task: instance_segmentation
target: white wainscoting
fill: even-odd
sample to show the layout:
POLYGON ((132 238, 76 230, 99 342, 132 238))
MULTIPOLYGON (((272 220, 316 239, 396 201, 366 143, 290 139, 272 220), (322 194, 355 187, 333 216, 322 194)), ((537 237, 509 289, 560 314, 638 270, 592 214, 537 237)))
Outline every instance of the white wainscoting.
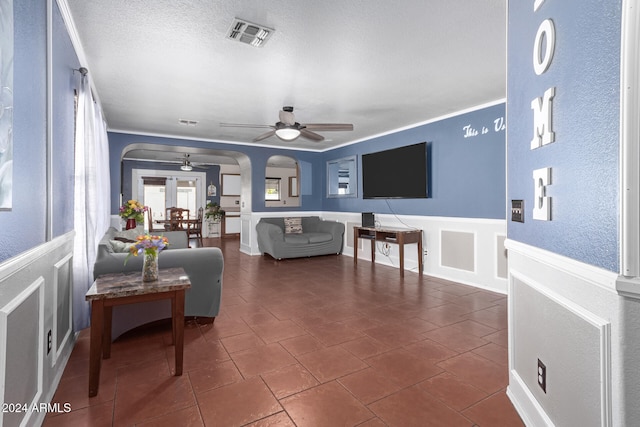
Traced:
MULTIPOLYGON (((503 245, 506 235, 506 220, 436 217, 408 215, 388 215, 376 214, 375 219, 382 227, 418 228, 423 230, 424 274, 449 280, 505 294, 507 290, 507 282, 506 267, 507 263, 506 252, 503 245), (463 268, 457 268, 442 264, 442 251, 443 245, 450 251, 459 249, 466 254, 466 258, 462 264, 463 268), (466 238, 449 240, 448 236, 462 236, 466 238)), ((311 216, 316 215, 324 219, 345 223, 345 242, 343 254, 347 256, 353 256, 353 227, 361 224, 361 213, 287 211, 289 212, 264 212, 251 214, 251 220, 246 221, 247 227, 242 230, 251 234, 246 241, 251 243, 250 249, 245 247, 243 252, 253 255, 260 255, 254 229, 261 217, 311 216)), ((418 273, 418 256, 415 244, 405 245, 405 271, 418 273)), ((376 263, 387 265, 399 268, 399 253, 397 245, 391 244, 388 257, 378 252, 376 256, 376 263)), ((354 242, 359 245, 358 258, 366 260, 370 259, 369 242, 354 242)))
POLYGON ((637 410, 640 354, 627 348, 634 340, 629 337, 629 333, 637 336, 635 323, 640 316, 640 304, 628 302, 615 291, 617 274, 508 239, 505 243, 508 250, 509 262, 509 355, 510 377, 507 393, 527 426, 559 425, 604 426, 640 425, 637 410), (539 358, 546 366, 546 393, 537 385, 537 362, 539 358))
MULTIPOLYGON (((0 264, 0 393, 3 403, 25 405, 29 408, 50 402, 54 394, 75 341, 72 323, 72 301, 71 297, 73 284, 72 264, 73 239, 74 233, 70 232, 0 264)), ((40 425, 46 416, 46 411, 0 412, 0 425, 40 425)))

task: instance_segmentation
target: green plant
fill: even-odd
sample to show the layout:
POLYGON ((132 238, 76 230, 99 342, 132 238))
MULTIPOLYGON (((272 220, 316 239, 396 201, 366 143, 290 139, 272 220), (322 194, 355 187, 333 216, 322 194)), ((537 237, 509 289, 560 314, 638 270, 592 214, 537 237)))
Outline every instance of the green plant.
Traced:
POLYGON ((225 211, 219 206, 217 202, 208 202, 206 206, 205 218, 211 219, 215 222, 219 222, 225 215, 225 211))

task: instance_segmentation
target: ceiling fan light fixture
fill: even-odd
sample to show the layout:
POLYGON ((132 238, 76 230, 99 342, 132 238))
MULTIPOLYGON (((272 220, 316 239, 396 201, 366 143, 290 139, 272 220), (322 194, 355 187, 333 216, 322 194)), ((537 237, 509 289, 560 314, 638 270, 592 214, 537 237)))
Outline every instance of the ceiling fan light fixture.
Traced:
POLYGON ((300 130, 290 127, 282 127, 284 128, 277 129, 275 132, 278 137, 283 140, 287 141, 291 141, 297 138, 300 134, 300 130))
POLYGON ((191 164, 185 163, 179 168, 183 171, 192 171, 193 167, 192 168, 191 164))

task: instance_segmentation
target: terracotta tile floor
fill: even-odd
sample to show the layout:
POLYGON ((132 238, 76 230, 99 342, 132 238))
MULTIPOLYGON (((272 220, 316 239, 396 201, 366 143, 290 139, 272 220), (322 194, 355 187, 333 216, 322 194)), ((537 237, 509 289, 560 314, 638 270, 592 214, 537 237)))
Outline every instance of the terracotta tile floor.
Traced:
POLYGON ((125 334, 113 344, 111 359, 103 361, 99 395, 88 399, 88 330, 82 330, 55 395, 54 402, 71 403, 71 413, 47 416, 45 426, 331 426, 523 426, 505 392, 508 381, 506 296, 408 271, 401 279, 397 269, 361 262, 355 268, 351 256, 328 256, 277 262, 270 258, 240 254, 238 240, 209 239, 205 245, 221 245, 225 256, 224 286, 221 312, 213 324, 186 323, 184 374, 180 377, 172 376, 174 360, 168 322, 125 334))

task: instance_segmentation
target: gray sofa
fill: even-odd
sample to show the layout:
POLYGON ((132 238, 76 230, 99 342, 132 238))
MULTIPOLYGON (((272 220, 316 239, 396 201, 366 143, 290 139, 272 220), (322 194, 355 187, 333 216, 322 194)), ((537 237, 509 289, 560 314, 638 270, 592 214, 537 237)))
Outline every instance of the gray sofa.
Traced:
POLYGON ((301 229, 296 232, 286 232, 285 217, 262 218, 256 226, 258 246, 261 253, 270 255, 276 259, 306 257, 318 255, 339 254, 343 251, 344 224, 338 222, 322 220, 317 216, 301 217, 301 229))
MULTIPOLYGON (((159 254, 159 268, 183 267, 190 279, 192 287, 185 294, 185 316, 203 318, 211 320, 217 316, 220 308, 224 260, 220 248, 189 248, 187 234, 183 231, 168 231, 160 233, 168 238, 169 246, 159 254)), ((117 272, 142 272, 143 256, 130 256, 126 263, 128 243, 116 240, 116 238, 134 240, 137 235, 145 233, 140 229, 118 231, 112 226, 100 241, 97 250, 97 256, 93 271, 94 279, 99 275, 117 272)), ((133 328, 150 322, 171 317, 170 300, 161 300, 152 302, 113 307, 112 339, 133 328)))

